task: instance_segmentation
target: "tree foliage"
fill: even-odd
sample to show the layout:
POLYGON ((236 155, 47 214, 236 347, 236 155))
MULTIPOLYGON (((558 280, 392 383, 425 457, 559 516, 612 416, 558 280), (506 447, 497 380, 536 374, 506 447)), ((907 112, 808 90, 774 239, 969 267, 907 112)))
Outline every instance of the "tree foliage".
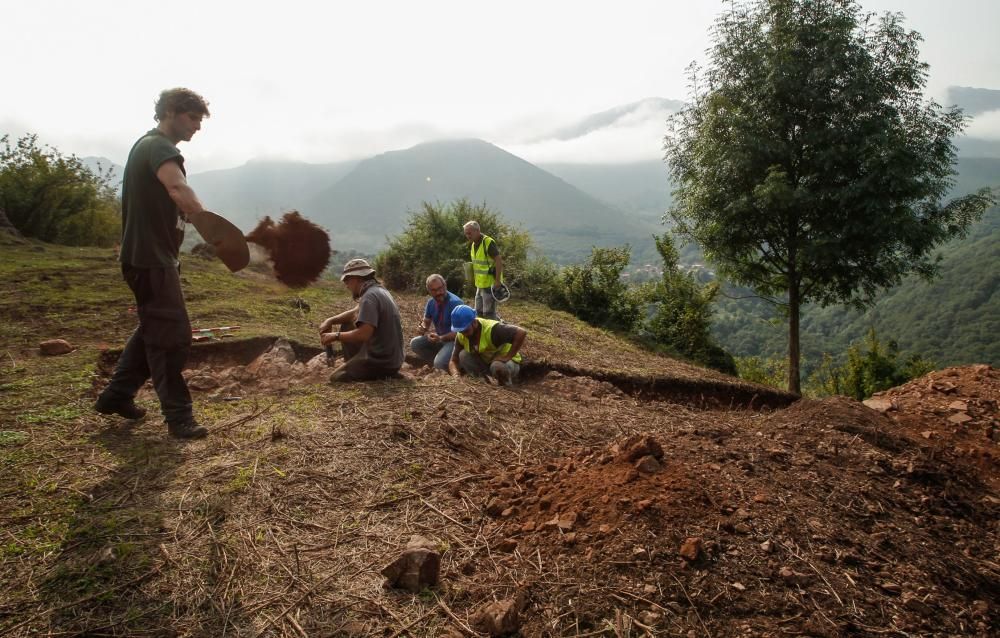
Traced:
POLYGON ((808 386, 813 395, 843 395, 862 400, 878 392, 898 386, 912 379, 928 373, 934 369, 933 363, 916 354, 901 360, 898 344, 893 340, 884 343, 880 342, 873 327, 869 332, 862 347, 856 344, 849 348, 846 362, 838 366, 829 355, 824 355, 823 362, 810 378, 808 386))
POLYGON ((719 284, 715 282, 700 284, 693 274, 679 269, 679 254, 670 236, 665 234, 660 236, 654 236, 655 244, 663 263, 663 273, 660 281, 648 287, 647 300, 652 306, 652 313, 644 328, 654 341, 668 346, 682 356, 732 374, 737 374, 733 359, 715 343, 711 335, 711 325, 714 302, 719 292, 719 284))
POLYGON ((553 306, 570 312, 579 318, 592 324, 611 328, 630 333, 639 323, 642 317, 644 304, 643 295, 637 290, 629 289, 620 276, 630 261, 630 247, 626 245, 621 247, 602 248, 594 247, 588 260, 582 264, 564 267, 559 274, 559 285, 551 301, 553 306))
POLYGON ((121 212, 120 201, 111 182, 111 169, 101 175, 93 172, 74 155, 64 156, 56 148, 38 146, 37 135, 25 135, 13 143, 5 134, 0 140, 0 204, 12 224, 24 235, 49 242, 70 245, 87 245, 110 246, 119 241, 121 233, 121 212))
POLYGON ((497 241, 503 258, 504 280, 515 285, 524 268, 531 240, 527 232, 504 221, 501 215, 484 204, 474 205, 464 198, 446 205, 423 202, 421 210, 410 212, 406 227, 402 233, 390 239, 388 248, 376 257, 375 268, 388 287, 397 290, 424 290, 426 277, 434 272, 446 277, 450 291, 460 294, 474 283, 465 280, 463 264, 469 260, 469 245, 463 234, 463 223, 472 220, 478 221, 484 233, 497 241))
POLYGON ((670 214, 680 231, 698 242, 724 277, 788 304, 789 389, 799 392, 799 307, 810 300, 820 304, 869 302, 878 290, 899 283, 907 272, 932 277, 937 265, 932 251, 947 239, 961 235, 994 199, 986 190, 945 203, 956 155, 952 139, 965 125, 959 108, 946 109, 922 98, 928 66, 918 59, 919 34, 904 29, 900 14, 864 15, 854 0, 761 0, 733 5, 716 22, 708 70, 693 69, 690 104, 675 116, 664 146, 676 189, 670 214))

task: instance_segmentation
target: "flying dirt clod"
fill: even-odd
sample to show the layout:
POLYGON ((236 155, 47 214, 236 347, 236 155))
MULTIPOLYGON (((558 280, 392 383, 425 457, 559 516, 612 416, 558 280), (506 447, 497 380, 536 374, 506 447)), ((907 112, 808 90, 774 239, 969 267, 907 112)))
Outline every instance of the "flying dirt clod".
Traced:
POLYGON ((325 230, 301 216, 298 211, 288 211, 277 225, 269 216, 264 217, 253 231, 246 236, 247 241, 259 245, 267 251, 276 278, 289 287, 300 288, 316 281, 328 265, 331 253, 329 235, 325 230))

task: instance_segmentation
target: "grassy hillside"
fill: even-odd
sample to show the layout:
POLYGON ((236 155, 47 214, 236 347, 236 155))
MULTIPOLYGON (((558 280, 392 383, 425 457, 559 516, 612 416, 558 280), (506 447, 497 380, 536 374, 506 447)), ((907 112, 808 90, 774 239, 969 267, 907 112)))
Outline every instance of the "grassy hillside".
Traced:
MULTIPOLYGON (((107 382, 107 364, 136 322, 111 252, 58 247, 0 237, 0 517, 4 534, 0 546, 0 634, 17 638, 42 635, 115 636, 486 636, 483 614, 507 600, 523 636, 754 635, 858 635, 988 632, 1000 613, 983 603, 995 592, 996 491, 979 478, 995 467, 986 452, 965 463, 951 438, 941 448, 918 432, 951 433, 951 424, 915 425, 913 433, 853 401, 800 402, 785 410, 759 410, 762 402, 783 406, 791 397, 639 350, 625 340, 534 304, 512 301, 502 307, 506 318, 528 328, 526 377, 512 389, 405 367, 402 379, 336 386, 288 376, 287 367, 221 395, 201 385, 206 377, 250 373, 248 348, 284 335, 309 349, 320 317, 351 303, 340 282, 324 281, 303 291, 288 291, 260 273, 229 274, 216 262, 184 257, 181 273, 195 326, 240 323, 239 339, 195 346, 191 363, 196 413, 212 434, 193 443, 170 439, 155 413, 135 423, 98 416, 90 409, 95 393, 107 382), (440 555, 440 581, 412 592, 384 587, 381 572, 416 534, 440 555), (64 337, 78 348, 65 356, 41 357, 36 344, 48 337, 64 337)), ((981 382, 968 410, 984 425, 997 378, 971 371, 981 382)), ((422 297, 401 296, 406 335, 413 335, 422 297)), ((155 412, 156 398, 144 387, 137 401, 155 412)))

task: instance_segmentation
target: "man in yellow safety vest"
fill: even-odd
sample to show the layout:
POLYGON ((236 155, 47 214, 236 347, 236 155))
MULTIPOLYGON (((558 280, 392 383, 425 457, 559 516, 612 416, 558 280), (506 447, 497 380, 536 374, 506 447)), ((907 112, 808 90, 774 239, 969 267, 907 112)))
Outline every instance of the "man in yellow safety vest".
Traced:
POLYGON ((479 223, 475 221, 469 221, 462 226, 466 238, 470 243, 470 258, 473 267, 474 281, 476 287, 475 310, 477 316, 494 320, 498 319, 496 309, 496 298, 492 289, 503 283, 503 260, 496 242, 493 238, 482 234, 479 223))
POLYGON ((513 381, 519 374, 522 357, 519 352, 528 333, 518 326, 475 316, 475 312, 470 306, 462 305, 452 310, 451 323, 452 329, 456 334, 455 346, 448 366, 449 373, 454 376, 459 376, 462 372, 479 376, 492 377, 502 385, 512 385, 513 381))

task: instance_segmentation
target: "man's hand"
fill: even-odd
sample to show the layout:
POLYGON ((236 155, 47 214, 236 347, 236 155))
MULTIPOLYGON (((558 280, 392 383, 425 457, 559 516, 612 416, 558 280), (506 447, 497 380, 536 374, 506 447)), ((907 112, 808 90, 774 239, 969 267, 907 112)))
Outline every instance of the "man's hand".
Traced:
POLYGON ((329 332, 333 325, 333 316, 323 321, 319 326, 319 333, 321 334, 329 332))
POLYGON ((321 343, 325 346, 330 345, 335 342, 339 340, 339 333, 335 332, 326 332, 321 334, 321 343))
POLYGON ((449 361, 448 370, 449 374, 456 377, 460 376, 461 372, 458 363, 453 359, 449 361))
POLYGON ((428 340, 432 343, 437 343, 440 341, 440 337, 434 332, 430 332, 426 334, 428 340))

